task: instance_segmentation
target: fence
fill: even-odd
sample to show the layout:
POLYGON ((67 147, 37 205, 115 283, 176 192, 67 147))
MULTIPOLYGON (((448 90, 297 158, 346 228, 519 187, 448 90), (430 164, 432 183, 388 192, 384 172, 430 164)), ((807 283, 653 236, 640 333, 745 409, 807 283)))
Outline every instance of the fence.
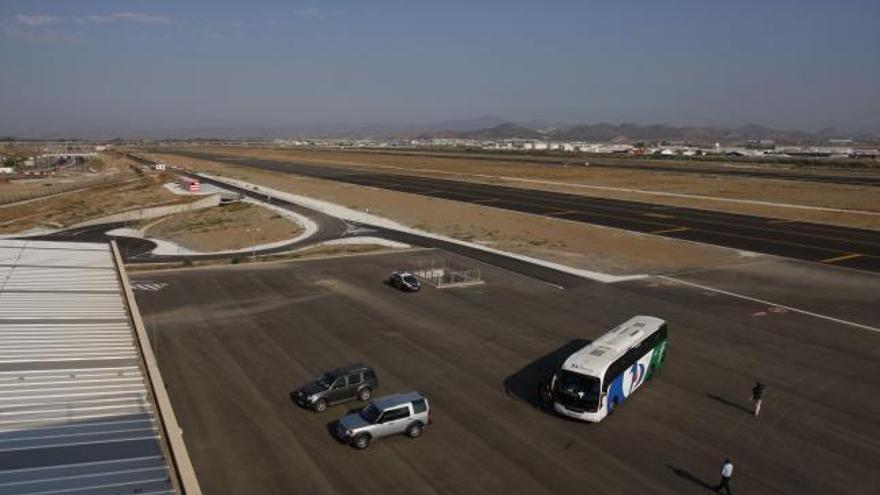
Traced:
POLYGON ((462 264, 442 256, 429 256, 425 257, 413 258, 410 262, 411 269, 409 271, 423 282, 440 289, 473 285, 483 283, 480 270, 462 264))

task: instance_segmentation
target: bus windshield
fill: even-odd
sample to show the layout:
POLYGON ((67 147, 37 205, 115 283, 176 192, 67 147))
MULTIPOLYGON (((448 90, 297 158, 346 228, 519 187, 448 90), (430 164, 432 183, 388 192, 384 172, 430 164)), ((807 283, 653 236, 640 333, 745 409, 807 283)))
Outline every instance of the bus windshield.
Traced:
POLYGON ((584 410, 594 411, 598 409, 601 393, 600 380, 596 377, 580 374, 565 370, 561 370, 557 375, 553 390, 553 396, 554 400, 562 405, 584 410))

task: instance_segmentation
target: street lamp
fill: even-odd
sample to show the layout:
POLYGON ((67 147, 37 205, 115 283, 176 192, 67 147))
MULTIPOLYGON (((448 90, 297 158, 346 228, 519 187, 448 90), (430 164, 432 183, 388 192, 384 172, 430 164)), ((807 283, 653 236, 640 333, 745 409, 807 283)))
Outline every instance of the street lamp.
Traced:
POLYGON ((252 233, 252 259, 255 263, 256 259, 256 233, 260 231, 262 229, 258 228, 247 228, 246 231, 252 233))

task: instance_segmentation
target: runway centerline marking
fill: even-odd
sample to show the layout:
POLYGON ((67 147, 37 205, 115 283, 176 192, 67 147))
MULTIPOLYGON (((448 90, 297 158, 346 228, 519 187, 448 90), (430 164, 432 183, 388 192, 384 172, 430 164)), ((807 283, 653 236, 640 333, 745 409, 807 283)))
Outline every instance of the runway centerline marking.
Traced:
POLYGON ((849 254, 830 258, 822 260, 823 263, 833 263, 846 260, 862 257, 864 255, 857 253, 853 253, 849 254))
POLYGON ((658 278, 698 288, 702 290, 710 291, 741 299, 759 303, 768 306, 783 308, 790 311, 822 319, 829 321, 870 331, 880 333, 880 328, 874 327, 829 316, 818 313, 812 312, 766 300, 732 292, 683 280, 672 277, 662 275, 658 275, 658 278))
POLYGON ((648 233, 653 235, 660 234, 668 233, 685 231, 690 230, 689 228, 685 227, 673 227, 675 228, 670 228, 664 229, 648 232, 648 233))

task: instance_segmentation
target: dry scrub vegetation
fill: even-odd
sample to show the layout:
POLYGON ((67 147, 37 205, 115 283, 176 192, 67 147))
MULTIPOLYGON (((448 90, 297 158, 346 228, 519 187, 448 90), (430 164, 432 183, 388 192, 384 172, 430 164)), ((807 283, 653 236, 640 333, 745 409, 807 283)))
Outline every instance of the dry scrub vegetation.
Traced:
POLYGON ((171 241, 190 249, 202 252, 243 249, 256 244, 265 244, 294 238, 302 232, 302 226, 272 210, 247 203, 234 203, 226 205, 173 215, 151 223, 146 232, 148 237, 171 241))
POLYGON ((738 200, 793 204, 815 207, 880 212, 880 195, 875 187, 844 185, 797 181, 692 175, 658 171, 625 170, 577 166, 561 167, 524 162, 498 161, 473 158, 401 155, 362 152, 241 148, 215 148, 208 151, 224 154, 337 166, 367 168, 392 172, 493 184, 530 189, 548 190, 588 196, 637 201, 674 206, 681 206, 794 220, 809 221, 864 228, 880 229, 880 215, 866 215, 848 212, 836 212, 721 201, 707 199, 665 196, 633 192, 596 189, 602 187, 643 190, 738 200))
POLYGON ((297 176, 289 174, 235 166, 220 162, 193 159, 162 154, 163 160, 195 169, 324 200, 379 215, 412 227, 576 267, 618 274, 666 272, 684 268, 697 268, 742 262, 753 259, 734 250, 640 234, 556 219, 513 212, 488 207, 297 176))

